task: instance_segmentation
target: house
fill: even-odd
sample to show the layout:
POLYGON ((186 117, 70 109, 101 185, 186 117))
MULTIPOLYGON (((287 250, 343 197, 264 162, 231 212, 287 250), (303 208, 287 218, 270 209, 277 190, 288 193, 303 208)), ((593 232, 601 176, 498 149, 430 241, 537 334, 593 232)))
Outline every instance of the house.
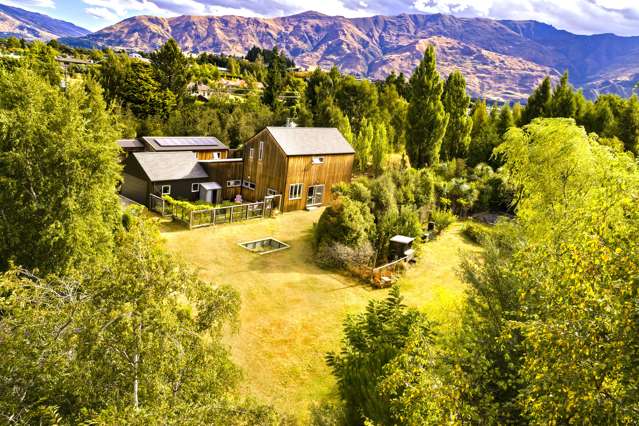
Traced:
POLYGON ((147 204, 151 194, 159 196, 168 195, 174 198, 195 201, 201 199, 211 202, 219 202, 222 198, 221 185, 211 181, 208 174, 197 158, 195 152, 185 151, 175 151, 171 152, 132 152, 125 161, 123 173, 124 177, 120 193, 126 197, 142 204, 147 204))
POLYGON ((270 195, 283 194, 282 211, 288 211, 316 207, 326 203, 330 198, 330 190, 333 185, 340 182, 350 182, 354 157, 354 150, 339 131, 335 128, 287 127, 267 127, 251 138, 244 144, 243 157, 244 162, 242 184, 242 195, 244 199, 251 201, 261 200, 270 195))
POLYGON ((247 141, 244 145, 241 158, 233 158, 231 150, 214 137, 144 137, 134 140, 121 140, 117 142, 126 154, 124 161, 124 179, 121 190, 123 196, 149 206, 150 194, 158 196, 167 195, 177 199, 202 200, 213 203, 219 203, 223 200, 233 200, 239 195, 246 201, 261 201, 270 196, 281 194, 280 207, 285 211, 317 207, 330 201, 330 188, 337 182, 350 182, 355 151, 336 128, 267 127, 247 141))

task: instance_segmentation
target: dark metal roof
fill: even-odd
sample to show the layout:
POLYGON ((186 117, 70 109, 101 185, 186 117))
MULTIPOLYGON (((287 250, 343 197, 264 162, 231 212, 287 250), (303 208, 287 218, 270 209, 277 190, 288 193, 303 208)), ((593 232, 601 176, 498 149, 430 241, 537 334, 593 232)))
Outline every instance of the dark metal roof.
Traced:
POLYGON ((116 141, 121 148, 125 150, 130 149, 142 149, 144 148, 144 144, 140 141, 136 139, 122 139, 116 141))
POLYGON ((191 136, 183 137, 168 137, 146 136, 141 138, 150 145, 157 151, 191 151, 228 149, 229 148, 216 138, 212 136, 207 136, 195 137, 191 136))
POLYGON ((208 174, 198 162, 193 152, 136 152, 132 154, 138 162, 151 182, 162 181, 207 178, 208 174))
POLYGON ((266 127, 287 156, 305 155, 353 154, 355 152, 352 147, 346 140, 338 129, 334 128, 300 127, 266 127))

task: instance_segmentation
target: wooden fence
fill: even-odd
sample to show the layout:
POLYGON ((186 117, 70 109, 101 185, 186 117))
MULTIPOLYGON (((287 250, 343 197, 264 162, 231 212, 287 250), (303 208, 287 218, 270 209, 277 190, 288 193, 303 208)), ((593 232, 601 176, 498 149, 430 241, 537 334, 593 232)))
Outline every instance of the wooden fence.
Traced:
POLYGON ((406 263, 408 260, 408 256, 405 256, 396 260, 372 269, 371 272, 371 280, 374 285, 378 287, 387 287, 392 285, 394 276, 398 271, 399 267, 404 268, 406 263))
POLYGON ((173 204, 155 195, 151 195, 150 205, 150 209, 159 213, 165 216, 171 216, 175 219, 181 221, 191 229, 196 228, 236 222, 267 217, 271 217, 277 212, 281 211, 281 194, 272 196, 268 196, 262 201, 219 207, 215 207, 197 210, 190 210, 179 205, 173 204))

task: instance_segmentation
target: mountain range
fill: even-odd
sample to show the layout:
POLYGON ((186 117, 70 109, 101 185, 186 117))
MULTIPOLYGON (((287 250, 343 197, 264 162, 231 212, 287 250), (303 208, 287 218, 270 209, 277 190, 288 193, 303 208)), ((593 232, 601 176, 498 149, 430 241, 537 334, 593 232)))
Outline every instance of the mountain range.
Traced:
POLYGON ((622 37, 611 34, 591 35, 576 35, 536 21, 515 21, 478 18, 463 18, 439 14, 408 14, 354 18, 330 16, 310 11, 295 15, 272 18, 259 18, 236 16, 195 16, 187 15, 170 18, 147 16, 132 17, 93 33, 61 36, 60 41, 73 46, 94 47, 107 47, 137 51, 150 51, 156 49, 172 37, 188 52, 213 52, 243 56, 253 45, 265 48, 279 47, 300 66, 307 68, 319 66, 326 69, 334 65, 344 72, 372 79, 382 79, 392 71, 410 74, 429 45, 434 45, 438 54, 438 67, 443 76, 457 68, 465 75, 469 91, 473 96, 501 100, 524 99, 545 75, 556 78, 565 70, 569 71, 571 82, 591 97, 605 91, 629 96, 639 78, 639 37, 622 37))
POLYGON ((68 22, 52 18, 46 15, 32 12, 15 7, 0 4, 0 37, 5 38, 13 36, 27 40, 46 40, 55 39, 61 37, 77 37, 87 35, 90 31, 68 22))

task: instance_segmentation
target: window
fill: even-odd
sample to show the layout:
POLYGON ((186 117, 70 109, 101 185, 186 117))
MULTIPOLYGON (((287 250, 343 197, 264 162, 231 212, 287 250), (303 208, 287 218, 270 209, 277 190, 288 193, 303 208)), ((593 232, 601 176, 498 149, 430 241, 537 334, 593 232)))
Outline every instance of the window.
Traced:
POLYGON ((217 160, 220 159, 221 159, 221 153, 216 151, 217 152, 213 152, 213 159, 217 160))
POLYGON ((228 180, 227 183, 227 187, 240 187, 242 182, 242 181, 238 179, 236 180, 228 180))
POLYGON ((262 161, 261 160, 263 159, 264 143, 263 141, 260 141, 259 144, 258 160, 262 161))
POLYGON ((324 162, 324 157, 322 156, 314 156, 312 159, 312 163, 315 164, 323 164, 324 162))
POLYGON ((252 160, 254 156, 254 148, 251 147, 249 150, 249 159, 252 160))
POLYGON ((301 183, 297 183, 295 184, 291 184, 289 188, 289 200, 291 200, 300 199, 302 194, 303 184, 301 183))
POLYGON ((249 180, 244 180, 242 185, 243 187, 248 189, 255 190, 256 186, 257 185, 253 182, 247 181, 249 180))
POLYGON ((191 186, 191 192, 199 192, 200 186, 200 184, 198 183, 192 183, 191 186))
POLYGON ((171 191, 171 186, 169 185, 162 185, 161 190, 161 194, 164 195, 170 195, 171 191))
POLYGON ((267 188, 266 195, 268 196, 272 196, 277 195, 277 191, 274 190, 270 188, 267 188))

